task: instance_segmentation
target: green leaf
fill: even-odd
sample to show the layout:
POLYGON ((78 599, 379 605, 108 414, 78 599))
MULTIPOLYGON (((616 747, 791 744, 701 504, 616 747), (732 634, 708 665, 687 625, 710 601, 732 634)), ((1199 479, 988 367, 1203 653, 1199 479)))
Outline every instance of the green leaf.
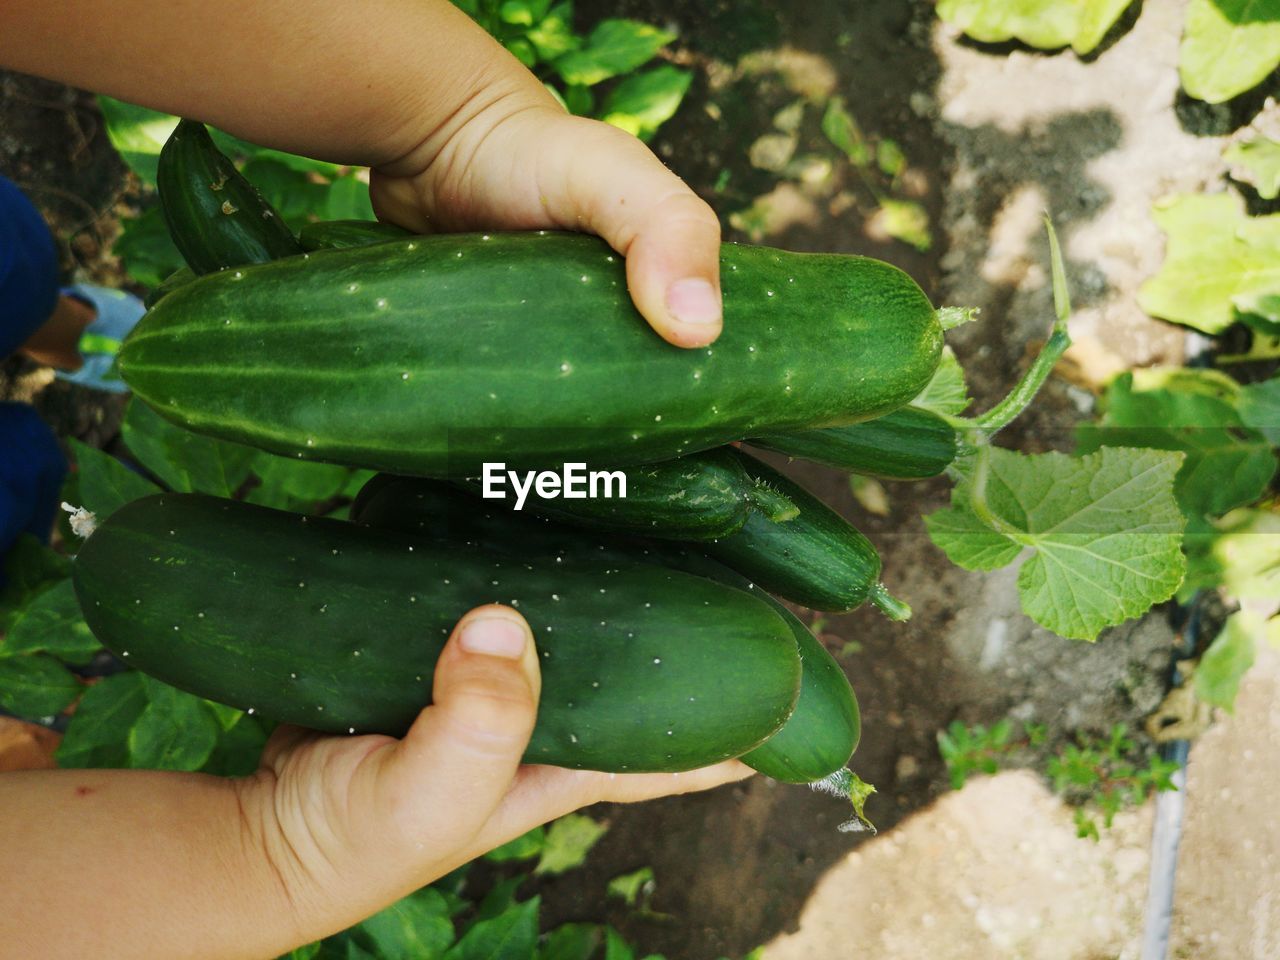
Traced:
POLYGON ((85 623, 71 580, 65 580, 40 594, 14 618, 0 645, 0 658, 22 654, 47 653, 69 663, 80 665, 88 663, 101 647, 85 623))
POLYGON ((1186 457, 1177 475, 1175 490, 1182 511, 1189 516, 1215 516, 1259 498, 1277 469, 1277 459, 1266 439, 1244 427, 1232 401, 1238 389, 1234 382, 1212 371, 1181 370, 1161 376, 1121 374, 1108 388, 1105 398, 1105 413, 1100 422, 1078 428, 1079 452, 1090 452, 1101 447, 1143 447, 1186 452, 1186 457), (1140 389, 1151 384, 1156 389, 1140 389))
POLYGON ((110 676, 89 687, 82 696, 56 754, 59 765, 68 768, 118 768, 128 764, 127 742, 130 731, 146 707, 148 699, 143 676, 134 670, 110 676))
POLYGON ((851 163, 858 167, 866 166, 870 159, 870 151, 855 119, 846 109, 843 97, 833 97, 828 102, 821 121, 821 128, 824 134, 831 143, 844 153, 851 163))
POLYGON ((451 949, 445 953, 444 960, 533 960, 538 936, 538 912, 541 898, 534 897, 495 917, 475 922, 451 949))
POLYGON ((171 239, 159 205, 155 204, 145 209, 139 216, 120 220, 121 232, 113 244, 112 252, 120 258, 129 276, 142 285, 153 288, 186 263, 171 239))
MULTIPOLYGON (((224 777, 241 777, 250 775, 258 768, 261 755, 269 734, 271 724, 255 716, 248 716, 235 711, 240 717, 229 729, 224 725, 217 742, 209 757, 201 767, 201 772, 224 777)), ((217 707, 209 701, 204 701, 206 706, 217 707)))
POLYGON ((605 960, 634 960, 635 956, 632 948, 618 931, 610 926, 605 929, 605 960))
POLYGON ((1237 404, 1237 410, 1241 421, 1245 426, 1258 432, 1274 446, 1280 446, 1280 376, 1275 376, 1266 381, 1241 387, 1237 404))
POLYGON ((941 415, 959 415, 973 402, 968 395, 963 370, 950 346, 944 346, 939 365, 930 381, 920 393, 911 401, 911 405, 930 410, 941 415))
POLYGON ((1235 179, 1252 185, 1262 199, 1274 199, 1280 192, 1280 142, 1261 136, 1232 144, 1224 154, 1224 159, 1232 166, 1231 174, 1235 179))
POLYGON ((548 934, 537 954, 537 960, 591 960, 601 942, 601 926, 590 923, 565 923, 548 934))
POLYGON ((1280 512, 1245 508, 1228 513, 1216 525, 1219 532, 1212 540, 1210 551, 1215 568, 1220 571, 1219 579, 1231 597, 1241 600, 1273 600, 1280 597, 1280 512))
POLYGON ((100 520, 104 520, 126 503, 159 492, 160 488, 110 455, 72 438, 70 444, 79 475, 78 495, 80 499, 79 505, 95 513, 100 520))
POLYGON ((250 502, 282 509, 295 509, 339 496, 348 486, 351 475, 350 468, 339 465, 300 460, 259 452, 252 459, 251 470, 262 482, 245 497, 250 502))
POLYGON ((0 658, 0 707, 16 716, 34 720, 57 715, 74 701, 84 687, 56 658, 42 654, 0 658))
POLYGON ((646 63, 663 47, 675 39, 676 34, 638 21, 627 19, 606 19, 596 26, 582 49, 569 52, 555 60, 553 66, 566 83, 590 86, 609 78, 627 73, 646 63))
POLYGON ((630 907, 635 907, 642 894, 647 895, 654 889, 654 873, 651 867, 646 866, 635 871, 612 878, 607 885, 606 892, 607 896, 620 898, 630 907))
POLYGON ((606 98, 601 111, 603 120, 640 138, 646 140, 676 112, 691 82, 691 72, 666 64, 629 77, 612 90, 606 98))
POLYGON ((506 862, 531 859, 539 855, 542 851, 546 842, 546 832, 543 826, 537 826, 520 836, 490 851, 484 855, 484 859, 493 862, 506 862))
POLYGON ((553 61, 571 51, 576 50, 581 46, 581 38, 572 31, 572 4, 567 2, 556 5, 540 20, 536 26, 526 32, 525 37, 533 46, 541 61, 553 61))
POLYGON ((557 875, 581 865, 592 847, 607 831, 608 827, 582 814, 569 814, 553 822, 547 833, 544 847, 534 873, 538 875, 557 875))
POLYGON ((1248 90, 1264 80, 1280 63, 1280 0, 1190 0, 1180 52, 1180 75, 1183 88, 1189 96, 1212 103, 1220 103, 1248 90))
POLYGON ((877 164, 882 172, 890 177, 896 177, 906 168, 906 158, 900 146, 893 140, 886 139, 879 142, 876 153, 877 157, 877 164))
POLYGON ((349 175, 336 178, 327 189, 322 219, 334 220, 351 219, 373 221, 375 217, 370 198, 368 185, 355 175, 349 175))
POLYGON ((98 103, 103 115, 108 137, 127 165, 145 183, 155 187, 159 152, 178 122, 178 117, 104 96, 98 96, 98 103))
POLYGON ((352 930, 353 938, 380 960, 426 960, 441 957, 454 941, 454 930, 446 900, 439 892, 429 887, 424 887, 368 918, 352 930))
POLYGON ((157 681, 147 679, 146 686, 149 701, 128 736, 129 766, 138 768, 192 771, 200 769, 209 759, 218 741, 221 732, 217 719, 202 699, 157 681))
POLYGON ((1234 323, 1233 300, 1245 295, 1280 291, 1280 215, 1248 218, 1239 199, 1230 193, 1186 195, 1159 201, 1153 211, 1153 219, 1168 236, 1165 258, 1159 273, 1141 286, 1138 297, 1141 307, 1153 316, 1191 326, 1210 334, 1218 334, 1234 323))
POLYGON ((18 614, 38 595, 70 575, 70 562, 29 533, 22 533, 14 543, 8 554, 1 558, 5 575, 0 580, 4 585, 0 592, 0 631, 6 630, 18 614))
POLYGON ((879 209, 873 218, 877 227, 886 234, 921 251, 927 251, 932 245, 928 213, 920 203, 886 197, 881 199, 879 209))
POLYGON ((1139 615, 1172 595, 1183 576, 1186 562, 1179 548, 1185 521, 1173 496, 1173 478, 1183 460, 1182 453, 1107 447, 1077 459, 1054 452, 1028 456, 992 447, 985 499, 996 528, 981 518, 973 503, 974 484, 982 472, 975 470, 952 491, 952 506, 924 518, 931 538, 957 566, 982 571, 1008 564, 1025 549, 1033 551, 1019 572, 1018 585, 1023 609, 1033 620, 1065 637, 1094 640, 1102 629, 1139 615))
MULTIPOLYGON (((276 157, 260 153, 247 162, 242 169, 244 176, 252 182, 292 229, 297 229, 327 207, 330 188, 329 184, 316 182, 311 176, 276 157)), ((372 214, 367 214, 362 219, 372 219, 372 214)))
POLYGON ((1240 611, 1230 616, 1217 636, 1201 657, 1194 674, 1194 687, 1196 698, 1232 713, 1241 680, 1256 658, 1256 649, 1265 632, 1265 625, 1261 618, 1246 611, 1240 611))
POLYGON ((168 422, 135 398, 129 405, 123 427, 124 442, 139 462, 172 489, 179 492, 199 492, 229 497, 244 483, 259 452, 249 447, 197 435, 168 422))
POLYGON ((1133 0, 939 0, 936 11, 942 19, 958 27, 969 36, 981 42, 996 43, 1015 39, 1041 49, 1055 49, 1070 45, 1078 54, 1085 54, 1096 48, 1108 31, 1131 4, 1133 0))

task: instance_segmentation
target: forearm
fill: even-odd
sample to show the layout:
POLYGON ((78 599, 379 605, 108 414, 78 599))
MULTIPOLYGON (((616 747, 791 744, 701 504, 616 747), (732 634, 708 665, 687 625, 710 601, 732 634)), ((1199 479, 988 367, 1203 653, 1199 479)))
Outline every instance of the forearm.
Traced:
POLYGON ((143 771, 81 770, 0 774, 0 959, 86 957, 261 959, 297 946, 298 938, 287 893, 254 842, 253 829, 245 823, 232 782, 202 775, 143 771))
POLYGON ((6 0, 0 6, 0 65, 76 85, 148 106, 210 122, 254 142, 325 159, 374 166, 390 163, 416 150, 439 129, 451 125, 473 100, 523 94, 538 100, 546 95, 530 73, 448 0, 307 0, 296 4, 247 0, 116 0, 97 4, 74 0, 6 0))

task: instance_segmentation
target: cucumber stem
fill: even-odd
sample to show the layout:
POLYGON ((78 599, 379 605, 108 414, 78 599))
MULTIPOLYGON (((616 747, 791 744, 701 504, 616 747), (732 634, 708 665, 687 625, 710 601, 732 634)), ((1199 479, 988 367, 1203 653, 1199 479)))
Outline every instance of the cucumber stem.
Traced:
POLYGON ((791 520, 798 516, 800 511, 792 500, 762 480, 756 480, 750 490, 746 493, 745 498, 751 506, 773 522, 783 522, 791 520))
POLYGON ((864 814, 865 803, 871 795, 877 792, 874 786, 863 781, 847 767, 834 772, 823 779, 809 783, 811 789, 851 801, 854 813, 853 818, 840 824, 838 828, 839 832, 861 832, 868 831, 873 835, 877 833, 876 827, 864 814))
POLYGON ((905 602, 891 595, 882 583, 878 582, 870 588, 867 599, 889 619, 896 622, 908 621, 912 614, 911 607, 905 602))

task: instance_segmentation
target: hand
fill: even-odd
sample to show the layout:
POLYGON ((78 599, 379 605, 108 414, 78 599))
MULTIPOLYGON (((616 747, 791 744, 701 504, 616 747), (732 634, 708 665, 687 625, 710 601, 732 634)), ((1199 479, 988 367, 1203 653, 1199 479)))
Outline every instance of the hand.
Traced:
POLYGON ((605 123, 568 115, 538 84, 515 77, 508 92, 500 81, 487 88, 411 153, 371 170, 371 193, 378 216, 419 232, 551 228, 597 233, 625 258, 629 291, 638 309, 661 336, 679 347, 705 346, 717 338, 722 324, 719 273, 720 226, 715 213, 636 138, 605 123))
POLYGON ((628 802, 706 789, 751 775, 748 767, 735 760, 684 774, 618 774, 520 764, 533 727, 541 682, 537 656, 529 626, 515 610, 491 604, 471 611, 460 620, 439 659, 433 679, 433 700, 401 741, 385 736, 330 737, 287 726, 278 730, 266 747, 258 774, 240 784, 240 805, 251 843, 260 847, 294 912, 301 943, 340 930, 500 844, 558 816, 598 801, 628 802))

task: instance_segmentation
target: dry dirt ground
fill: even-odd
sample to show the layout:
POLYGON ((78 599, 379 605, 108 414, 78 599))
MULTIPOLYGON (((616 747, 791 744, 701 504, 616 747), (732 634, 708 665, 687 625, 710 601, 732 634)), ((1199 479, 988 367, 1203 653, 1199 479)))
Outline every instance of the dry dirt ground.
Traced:
MULTIPOLYGON (((1002 442, 1026 450, 1071 449, 1072 427, 1094 404, 1087 385, 1124 366, 1183 360, 1183 335, 1144 317, 1133 299, 1137 284, 1158 266, 1163 243, 1147 212, 1156 196, 1218 183, 1230 111, 1195 111, 1178 99, 1175 63, 1184 0, 1146 0, 1092 60, 964 43, 935 22, 930 3, 910 0, 814 0, 801 5, 762 0, 582 0, 583 16, 632 15, 677 26, 697 77, 690 100, 653 146, 728 219, 765 196, 766 241, 793 249, 856 251, 890 259, 917 277, 936 301, 983 307, 982 320, 952 335, 980 408, 1001 396, 1052 318, 1040 211, 1050 208, 1064 240, 1075 301, 1076 358, 1002 442), (868 231, 856 184, 798 187, 748 163, 751 147, 786 106, 842 94, 869 136, 893 136, 908 156, 907 187, 931 215, 935 244, 923 253, 868 231)), ((823 629, 858 690, 865 726, 854 769, 880 789, 867 810, 882 832, 872 839, 835 831, 847 811, 833 799, 759 779, 711 794, 593 811, 611 826, 584 868, 539 884, 548 921, 607 918, 643 947, 679 960, 737 957, 764 943, 769 960, 871 956, 893 960, 1098 960, 1137 957, 1151 817, 1147 807, 1124 814, 1098 844, 1075 839, 1070 810, 1030 771, 1010 771, 950 793, 934 736, 952 720, 991 724, 1006 716, 1047 724, 1050 750, 1079 730, 1101 731, 1120 721, 1136 728, 1162 698, 1176 636, 1163 609, 1085 645, 1056 638, 1021 616, 1009 570, 982 577, 949 567, 926 538, 920 516, 947 503, 944 481, 890 488, 886 517, 860 510, 842 475, 800 466, 792 471, 864 529, 884 555, 886 581, 916 609, 909 625, 891 625, 870 610, 830 619, 823 629), (608 879, 643 866, 653 867, 657 886, 644 913, 603 898, 608 879)), ((1280 671, 1272 657, 1250 675, 1237 714, 1193 748, 1173 957, 1271 960, 1280 955, 1280 906, 1273 862, 1280 840, 1263 806, 1280 781, 1274 701, 1280 671)), ((0 87, 0 171, 19 163, 87 199, 108 221, 121 176, 97 135, 68 162, 66 117, 93 117, 75 96, 37 86, 39 96, 67 99, 32 122, 31 87, 13 80, 0 87)), ((59 431, 109 444, 117 410, 56 386, 32 394, 59 431)), ((798 151, 828 152, 808 107, 798 151)))

